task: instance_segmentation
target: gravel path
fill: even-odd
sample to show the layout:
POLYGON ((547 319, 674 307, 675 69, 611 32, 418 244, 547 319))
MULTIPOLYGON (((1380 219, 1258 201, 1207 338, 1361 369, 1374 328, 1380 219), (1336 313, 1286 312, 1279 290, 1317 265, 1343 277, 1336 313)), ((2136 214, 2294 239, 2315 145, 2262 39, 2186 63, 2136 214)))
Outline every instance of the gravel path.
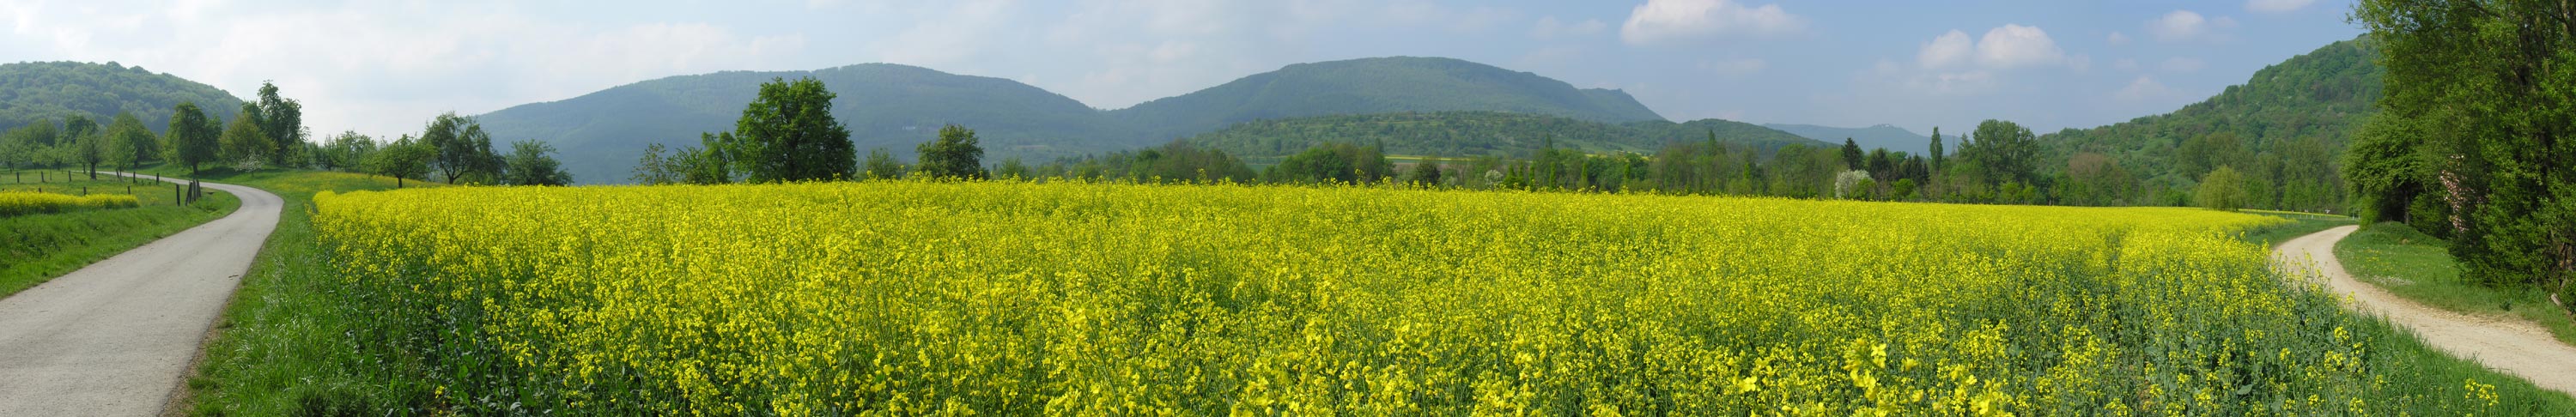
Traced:
POLYGON ((247 187, 206 183, 204 187, 231 193, 242 201, 234 213, 104 260, 0 300, 0 416, 138 416, 159 414, 197 354, 204 337, 277 222, 283 202, 274 194, 247 187))
POLYGON ((2348 308, 2386 318, 2415 333, 2431 345, 2456 356, 2471 359, 2491 368, 2527 379, 2542 388, 2576 395, 2576 348, 2556 341, 2545 329, 2517 319, 2473 316, 2429 307, 2390 294, 2375 286, 2358 281, 2344 269, 2334 254, 2334 244, 2357 230, 2359 226, 2343 226, 2290 240, 2276 248, 2275 257, 2281 264, 2312 276, 2321 271, 2329 289, 2346 298, 2348 308))

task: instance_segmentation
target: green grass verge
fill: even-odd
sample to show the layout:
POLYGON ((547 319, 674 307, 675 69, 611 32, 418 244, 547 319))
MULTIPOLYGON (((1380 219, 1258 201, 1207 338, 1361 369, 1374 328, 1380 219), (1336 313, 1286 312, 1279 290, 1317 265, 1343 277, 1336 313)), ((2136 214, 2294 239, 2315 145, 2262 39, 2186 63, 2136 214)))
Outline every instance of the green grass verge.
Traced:
MULTIPOLYGON (((239 199, 227 193, 212 192, 195 204, 186 206, 175 205, 166 183, 155 185, 138 185, 158 192, 137 192, 140 207, 0 217, 0 297, 5 297, 150 242, 227 215, 239 208, 239 199)), ((120 190, 127 184, 121 180, 80 181, 66 182, 59 171, 50 173, 52 182, 37 183, 35 171, 28 171, 29 183, 14 183, 12 175, 0 174, 0 189, 43 189, 53 192, 69 186, 75 194, 81 186, 94 186, 92 193, 102 193, 112 186, 120 190)))
POLYGON ((2264 244, 2268 247, 2276 247, 2282 242, 2335 227, 2357 224, 2357 219, 2346 216, 2260 210, 2239 210, 2243 213, 2273 216, 2286 219, 2290 222, 2248 230, 2240 234, 2239 238, 2247 242, 2264 244))
MULTIPOLYGON (((386 190, 396 188, 393 178, 334 172, 269 170, 246 172, 209 170, 202 173, 205 180, 252 186, 277 194, 285 201, 280 221, 217 324, 216 336, 205 346, 205 356, 187 381, 186 401, 173 407, 197 415, 311 415, 386 414, 381 412, 355 413, 393 408, 362 401, 361 393, 409 391, 357 385, 361 381, 384 379, 359 377, 384 365, 364 363, 354 354, 365 341, 349 339, 349 323, 334 319, 369 313, 337 301, 315 281, 330 279, 320 262, 310 222, 313 195, 320 191, 386 190)), ((184 168, 159 167, 145 172, 184 173, 184 168)), ((404 187, 439 186, 415 181, 404 181, 404 187)))
POLYGON ((2348 271, 2360 280, 2380 287, 2398 296, 2441 309, 2477 315, 2514 317, 2533 322, 2548 330, 2562 343, 2576 344, 2576 323, 2547 300, 2545 293, 2531 288, 2509 289, 2492 288, 2462 281, 2459 266, 2447 251, 2447 242, 2419 232, 2402 223, 2381 223, 2362 228, 2336 245, 2336 254, 2348 271))

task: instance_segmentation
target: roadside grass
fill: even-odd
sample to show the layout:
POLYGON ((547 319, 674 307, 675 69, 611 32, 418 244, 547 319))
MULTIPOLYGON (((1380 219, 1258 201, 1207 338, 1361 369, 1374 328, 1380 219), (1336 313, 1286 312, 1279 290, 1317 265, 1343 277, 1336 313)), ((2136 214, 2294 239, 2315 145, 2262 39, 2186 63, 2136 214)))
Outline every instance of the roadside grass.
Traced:
POLYGON ((2381 223, 2364 227, 2336 245, 2336 255, 2356 278, 2408 299, 2441 309, 2476 315, 2515 317, 2535 323, 2546 329, 2560 342, 2576 345, 2576 323, 2546 299, 2546 294, 2535 289, 2498 289, 2462 281, 2459 266, 2447 251, 2447 243, 2400 223, 2381 223))
POLYGON ((2278 217, 2290 220, 2291 222, 2255 228, 2241 233, 2238 237, 2245 242, 2264 244, 2268 247, 2276 247, 2282 242, 2335 227, 2357 224, 2358 220, 2353 217, 2323 214, 2261 210, 2239 210, 2244 213, 2278 217))
MULTIPOLYGON (((382 410, 408 408, 364 396, 372 394, 418 391, 363 385, 383 378, 362 378, 365 372, 378 372, 389 364, 362 362, 360 344, 373 342, 348 338, 355 329, 342 319, 370 313, 337 301, 319 280, 331 279, 321 261, 311 225, 312 196, 321 191, 394 190, 396 181, 387 177, 337 172, 272 170, 241 172, 222 169, 202 172, 204 180, 251 186, 278 194, 284 202, 280 220, 219 321, 199 363, 188 377, 184 396, 172 409, 195 415, 342 415, 386 414, 382 410)), ((405 180, 403 187, 442 186, 434 183, 405 180)), ((146 172, 184 173, 184 168, 159 167, 146 172)))
POLYGON ((0 297, 9 296, 98 261, 226 215, 239 208, 239 199, 227 193, 212 192, 194 205, 179 206, 167 182, 130 183, 102 175, 100 180, 66 180, 64 171, 43 172, 46 182, 38 182, 39 170, 0 174, 0 191, 38 191, 79 194, 82 187, 89 187, 89 194, 124 194, 124 187, 133 186, 139 207, 0 217, 0 297))

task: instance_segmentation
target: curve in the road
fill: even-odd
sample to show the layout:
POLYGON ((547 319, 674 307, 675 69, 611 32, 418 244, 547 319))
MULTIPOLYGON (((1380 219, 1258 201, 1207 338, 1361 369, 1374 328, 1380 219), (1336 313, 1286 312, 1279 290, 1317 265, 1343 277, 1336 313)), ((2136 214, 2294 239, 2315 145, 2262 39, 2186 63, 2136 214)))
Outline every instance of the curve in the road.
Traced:
POLYGON ((151 415, 159 413, 197 353, 204 337, 278 221, 283 201, 276 195, 250 187, 205 183, 204 187, 234 194, 242 203, 232 214, 125 252, 0 300, 0 416, 151 415))
POLYGON ((2414 332, 2430 345, 2456 356, 2473 360, 2488 367, 2529 380, 2541 388, 2576 395, 2576 348, 2556 341, 2546 330, 2519 320, 2475 317, 2429 307, 2393 295, 2375 286, 2358 281, 2344 269, 2334 254, 2334 244, 2357 230, 2359 226, 2342 226, 2290 240, 2276 247, 2274 255, 2282 265, 2307 276, 2322 279, 2325 288, 2346 299, 2348 308, 2385 318, 2414 332))

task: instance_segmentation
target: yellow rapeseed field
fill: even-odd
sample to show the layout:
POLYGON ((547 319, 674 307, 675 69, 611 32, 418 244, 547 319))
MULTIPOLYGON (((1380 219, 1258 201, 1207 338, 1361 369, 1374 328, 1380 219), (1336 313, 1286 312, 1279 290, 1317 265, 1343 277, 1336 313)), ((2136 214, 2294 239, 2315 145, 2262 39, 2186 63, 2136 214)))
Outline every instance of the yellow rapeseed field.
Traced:
POLYGON ((1435 414, 1922 415, 2367 413, 2414 402, 2494 406, 2471 379, 2434 398, 2389 397, 2364 338, 2330 300, 2297 289, 2270 271, 2264 250, 2228 235, 2280 219, 2193 209, 1982 206, 1636 195, 1424 191, 1418 189, 902 182, 573 188, 449 188, 319 195, 314 223, 328 258, 377 333, 354 335, 410 354, 393 362, 431 380, 434 406, 474 413, 777 415, 854 414, 1435 414))
POLYGON ((136 207, 139 201, 135 196, 106 194, 79 196, 65 194, 17 191, 0 191, 0 217, 30 214, 52 213, 91 209, 122 208, 136 207))

